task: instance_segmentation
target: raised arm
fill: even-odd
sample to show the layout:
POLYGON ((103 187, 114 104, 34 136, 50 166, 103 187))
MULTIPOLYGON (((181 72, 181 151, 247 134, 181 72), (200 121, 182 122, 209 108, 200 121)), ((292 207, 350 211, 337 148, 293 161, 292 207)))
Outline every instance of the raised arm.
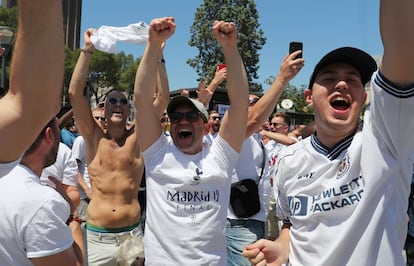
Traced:
POLYGON ((160 122, 160 115, 153 103, 153 90, 156 86, 158 69, 158 57, 161 53, 162 45, 168 38, 174 34, 176 25, 173 17, 167 17, 152 20, 149 31, 149 36, 146 47, 137 71, 134 89, 136 113, 135 116, 137 127, 137 138, 142 151, 147 148, 159 138, 162 132, 162 128, 160 122), (145 130, 138 130, 141 128, 145 128, 145 130))
POLYGON ((41 130, 47 123, 59 110, 63 79, 64 55, 63 35, 62 2, 53 0, 36 1, 28 0, 19 0, 18 32, 13 52, 10 79, 9 91, 0 101, 0 113, 3 114, 0 120, 0 162, 9 162, 17 159, 33 142, 41 130))
POLYGON ((84 96, 84 90, 86 85, 90 62, 95 48, 90 40, 92 32, 91 30, 86 30, 84 37, 84 46, 80 54, 74 70, 72 76, 69 87, 69 94, 76 122, 77 127, 81 135, 84 136, 85 140, 91 140, 97 130, 102 131, 93 119, 89 104, 87 100, 84 96))
POLYGON ((206 88, 204 81, 199 83, 199 87, 197 92, 198 96, 198 100, 203 103, 207 108, 213 95, 217 88, 227 77, 227 69, 226 67, 220 68, 218 65, 213 79, 206 88))
POLYGON ((162 52, 165 46, 165 42, 162 45, 162 50, 159 56, 157 61, 158 63, 158 69, 155 96, 154 102, 153 103, 159 115, 159 119, 161 117, 169 102, 169 86, 167 73, 165 63, 163 52, 162 52))
POLYGON ((281 133, 262 130, 261 133, 264 136, 276 141, 276 142, 280 143, 284 145, 291 145, 298 142, 287 135, 281 133))
POLYGON ((295 59, 296 56, 301 53, 301 51, 297 51, 293 53, 286 56, 281 63, 279 72, 271 86, 268 90, 259 100, 253 107, 249 109, 247 127, 246 134, 246 138, 253 134, 262 125, 263 125, 273 111, 282 93, 291 80, 294 78, 304 65, 304 59, 302 58, 295 59))
POLYGON ((414 17, 412 13, 414 9, 414 2, 405 0, 382 0, 380 3, 380 27, 382 40, 384 48, 383 58, 381 68, 382 73, 391 81, 399 85, 408 85, 414 83, 414 48, 414 17))
POLYGON ((226 65, 227 67, 227 91, 230 102, 230 106, 223 119, 219 131, 219 135, 229 143, 235 150, 239 152, 243 141, 244 141, 246 132, 248 101, 248 82, 244 65, 240 56, 237 45, 237 30, 235 24, 231 22, 215 21, 213 28, 213 34, 222 47, 226 65))

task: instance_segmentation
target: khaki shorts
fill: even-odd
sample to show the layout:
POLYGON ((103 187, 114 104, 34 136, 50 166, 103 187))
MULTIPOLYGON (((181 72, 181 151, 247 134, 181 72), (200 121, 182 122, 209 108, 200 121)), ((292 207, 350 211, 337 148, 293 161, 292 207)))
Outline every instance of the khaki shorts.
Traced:
POLYGON ((138 257, 143 256, 143 242, 142 240, 143 236, 141 226, 139 225, 128 231, 112 233, 113 232, 98 232, 95 227, 90 228, 87 223, 86 229, 88 266, 98 266, 129 265, 138 257), (133 243, 134 248, 131 250, 131 243, 133 243), (121 255, 120 262, 117 258, 121 255), (125 247, 129 250, 125 253, 125 247), (121 263, 121 261, 126 263, 127 264, 121 263))

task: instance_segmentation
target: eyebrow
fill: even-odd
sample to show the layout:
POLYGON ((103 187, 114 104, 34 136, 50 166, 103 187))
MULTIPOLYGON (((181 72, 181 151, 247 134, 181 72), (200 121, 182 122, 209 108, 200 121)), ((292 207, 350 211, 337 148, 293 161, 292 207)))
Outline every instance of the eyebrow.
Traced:
MULTIPOLYGON (((327 68, 328 69, 323 69, 320 71, 319 72, 317 76, 330 75, 340 74, 339 73, 339 71, 335 69, 327 68)), ((356 69, 349 69, 347 70, 346 71, 346 75, 356 76, 360 78, 360 72, 356 69)))

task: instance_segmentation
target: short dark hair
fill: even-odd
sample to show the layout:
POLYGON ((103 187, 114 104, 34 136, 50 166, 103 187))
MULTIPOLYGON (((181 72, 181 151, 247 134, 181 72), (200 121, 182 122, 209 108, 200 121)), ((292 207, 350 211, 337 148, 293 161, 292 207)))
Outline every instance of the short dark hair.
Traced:
POLYGON ((55 128, 57 128, 57 118, 55 117, 53 117, 41 131, 34 142, 32 144, 25 152, 24 155, 28 155, 34 152, 39 146, 41 142, 41 141, 45 135, 45 133, 46 129, 50 127, 54 132, 56 136, 60 136, 60 132, 59 131, 55 131, 55 128))
POLYGON ((284 122, 289 126, 290 126, 291 120, 290 116, 283 112, 277 112, 273 114, 271 118, 273 119, 275 117, 279 117, 283 118, 284 122))

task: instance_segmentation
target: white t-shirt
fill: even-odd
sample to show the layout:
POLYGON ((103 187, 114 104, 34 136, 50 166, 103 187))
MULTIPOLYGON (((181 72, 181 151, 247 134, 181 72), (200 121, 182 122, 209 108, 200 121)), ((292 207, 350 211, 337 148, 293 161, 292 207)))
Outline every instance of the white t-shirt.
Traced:
MULTIPOLYGON (((257 182, 261 173, 262 168, 263 152, 261 144, 261 134, 255 133, 244 141, 240 152, 240 156, 232 175, 232 184, 240 180, 248 179, 252 179, 257 182)), ((270 184, 269 173, 268 155, 266 150, 264 151, 265 157, 265 161, 263 173, 258 186, 260 198, 260 211, 256 214, 248 218, 264 222, 266 221, 269 206, 269 202, 272 191, 270 184)), ((237 217, 234 213, 230 203, 229 206, 227 216, 230 219, 243 219, 237 217)))
POLYGON ((407 89, 397 88, 376 72, 371 83, 371 104, 364 117, 363 129, 345 139, 329 150, 321 144, 314 135, 286 148, 279 156, 276 172, 277 189, 279 190, 278 205, 278 215, 291 221, 290 264, 298 265, 404 265, 402 253, 407 231, 407 216, 408 198, 412 176, 412 170, 414 150, 414 121, 411 116, 414 105, 414 87, 407 89))
POLYGON ((29 169, 22 165, 18 165, 7 175, 0 179, 0 211, 1 215, 0 224, 0 261, 2 266, 18 266, 33 265, 29 258, 38 258, 53 255, 62 252, 70 247, 73 243, 73 239, 71 231, 65 222, 69 216, 70 210, 69 204, 63 199, 59 193, 49 187, 41 185, 38 177, 29 169))
POLYGON ((9 173, 12 169, 20 163, 21 159, 21 157, 20 156, 17 160, 7 163, 0 163, 0 178, 1 178, 5 175, 9 173))
MULTIPOLYGON (((82 176, 85 183, 91 188, 90 178, 89 177, 86 159, 85 146, 85 142, 83 137, 79 135, 75 140, 72 147, 72 155, 75 159, 80 161, 79 168, 78 167, 79 172, 82 176)), ((86 194, 83 189, 79 186, 78 186, 81 200, 82 199, 84 199, 88 198, 86 194)))
POLYGON ((71 186, 77 186, 77 177, 78 169, 76 161, 72 155, 71 149, 64 144, 60 142, 59 145, 57 156, 55 163, 43 169, 42 174, 40 180, 43 185, 47 185, 54 188, 55 186, 53 182, 49 180, 49 176, 55 177, 57 179, 63 184, 71 186))
POLYGON ((226 265, 226 241, 225 237, 226 217, 229 201, 231 174, 238 158, 238 153, 223 139, 219 136, 215 139, 212 145, 204 145, 202 151, 193 155, 183 153, 171 142, 169 142, 163 134, 156 142, 143 152, 146 171, 147 201, 146 223, 144 238, 146 258, 145 265, 226 265))

